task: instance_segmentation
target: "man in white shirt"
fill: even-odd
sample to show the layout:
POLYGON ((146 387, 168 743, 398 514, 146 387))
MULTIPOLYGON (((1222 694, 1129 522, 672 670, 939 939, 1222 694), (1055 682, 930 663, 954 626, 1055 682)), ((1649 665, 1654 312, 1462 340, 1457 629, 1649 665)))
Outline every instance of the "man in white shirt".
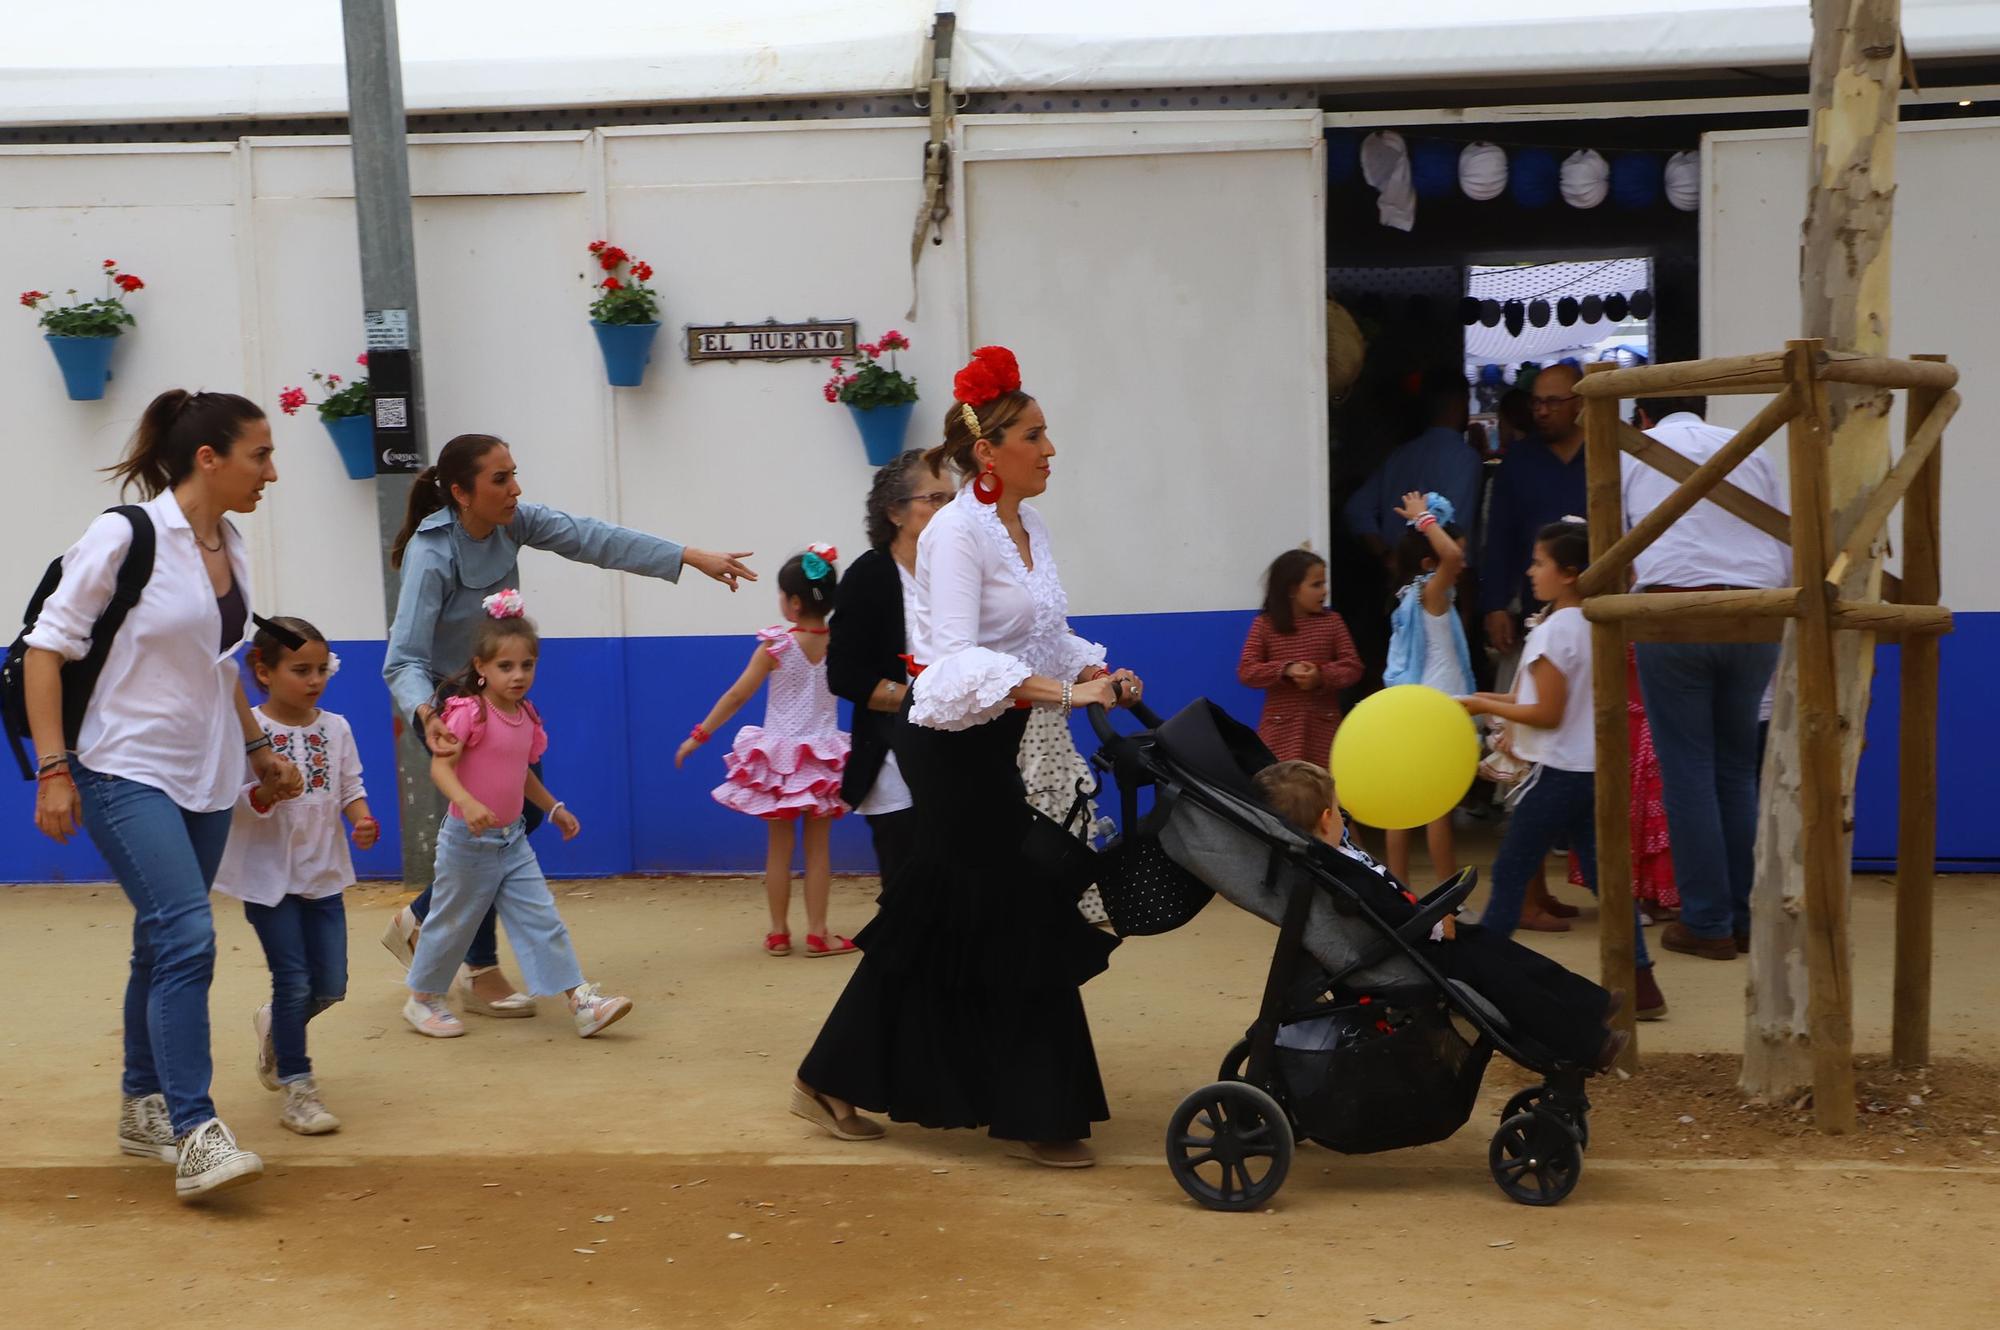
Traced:
MULTIPOLYGON (((1673 867, 1682 902, 1680 921, 1665 926, 1660 941, 1669 950, 1727 961, 1747 950, 1759 766, 1759 705, 1775 668, 1779 648, 1773 643, 1641 643, 1635 649, 1644 703, 1662 775, 1673 867)), ((1641 593, 1781 587, 1792 584, 1791 552, 1786 545, 1705 499, 1694 506, 1633 561, 1634 585, 1641 593)), ((1697 464, 1705 462, 1730 442, 1734 432, 1706 424, 1704 397, 1651 398, 1638 402, 1635 422, 1657 440, 1697 464)), ((1621 458, 1626 523, 1635 524, 1665 500, 1679 482, 1629 456, 1621 458)), ((1760 450, 1733 469, 1729 482, 1781 510, 1789 508, 1772 463, 1760 450)))

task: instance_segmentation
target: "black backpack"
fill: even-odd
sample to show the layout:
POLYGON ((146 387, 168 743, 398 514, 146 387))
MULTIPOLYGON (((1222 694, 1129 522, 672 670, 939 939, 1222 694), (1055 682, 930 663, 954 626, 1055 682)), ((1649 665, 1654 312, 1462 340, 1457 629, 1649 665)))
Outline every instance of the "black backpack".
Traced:
MULTIPOLYGON (((132 607, 138 602, 152 574, 155 554, 155 530, 149 514, 139 506, 125 505, 106 510, 122 515, 132 526, 133 538, 117 574, 112 598, 92 627, 90 648, 81 659, 65 662, 61 668, 64 740, 66 750, 75 748, 84 717, 113 640, 132 607)), ((22 630, 9 647, 0 670, 0 717, 24 780, 37 776, 27 752, 30 731, 26 706, 24 668, 27 635, 36 622, 46 601, 62 579, 62 559, 52 560, 25 610, 22 630)))

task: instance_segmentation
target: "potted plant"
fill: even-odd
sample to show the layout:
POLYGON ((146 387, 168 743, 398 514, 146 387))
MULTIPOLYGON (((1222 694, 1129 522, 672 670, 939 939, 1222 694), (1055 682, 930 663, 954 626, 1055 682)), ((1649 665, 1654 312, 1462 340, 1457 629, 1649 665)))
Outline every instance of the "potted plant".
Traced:
MULTIPOLYGON (((309 376, 325 395, 318 404, 311 403, 304 387, 287 387, 280 392, 279 405, 284 414, 295 415, 302 407, 313 405, 336 446, 348 476, 356 480, 372 478, 376 473, 370 385, 366 377, 344 380, 340 375, 313 370, 309 376)), ((356 364, 366 369, 368 355, 364 353, 357 357, 356 364)))
POLYGON ((907 338, 897 330, 889 330, 875 343, 862 343, 857 349, 856 369, 848 373, 845 360, 836 356, 831 362, 832 376, 822 389, 827 402, 846 404, 861 434, 870 465, 883 466, 903 451, 907 427, 918 398, 916 381, 897 370, 894 352, 911 347, 907 338))
MULTIPOLYGON (((63 374, 69 398, 80 401, 102 400, 110 373, 110 359, 118 337, 136 321, 123 304, 123 297, 144 289, 145 283, 137 276, 120 271, 114 260, 106 259, 102 266, 107 294, 98 298, 57 306, 49 293, 33 289, 20 295, 21 305, 39 313, 38 321, 63 374)), ((79 293, 72 288, 66 294, 74 299, 79 293)))
POLYGON ((600 239, 587 247, 605 276, 596 286, 598 293, 591 306, 592 326, 604 358, 608 381, 613 386, 641 386, 652 346, 660 327, 657 295, 647 284, 654 272, 650 264, 632 257, 622 249, 600 239), (618 276, 622 267, 625 277, 618 276))

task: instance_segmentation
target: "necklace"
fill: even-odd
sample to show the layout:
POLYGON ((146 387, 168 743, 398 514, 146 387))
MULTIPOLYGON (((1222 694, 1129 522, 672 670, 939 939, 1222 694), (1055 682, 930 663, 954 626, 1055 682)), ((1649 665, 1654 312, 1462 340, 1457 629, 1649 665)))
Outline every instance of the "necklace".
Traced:
POLYGON ((202 548, 211 552, 221 552, 224 544, 221 531, 218 526, 218 539, 214 545, 210 545, 201 539, 198 532, 194 533, 195 539, 202 548))
POLYGON ((795 625, 789 631, 814 635, 826 635, 830 633, 830 628, 826 627, 815 628, 795 625))

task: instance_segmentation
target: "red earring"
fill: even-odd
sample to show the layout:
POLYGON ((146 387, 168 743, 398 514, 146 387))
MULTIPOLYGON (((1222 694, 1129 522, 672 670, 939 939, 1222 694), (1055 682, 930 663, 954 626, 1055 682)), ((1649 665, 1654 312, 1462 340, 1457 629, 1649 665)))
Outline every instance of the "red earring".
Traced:
POLYGON ((971 487, 974 497, 981 503, 989 505, 996 504, 1004 492, 1004 484, 990 463, 975 477, 971 487))

